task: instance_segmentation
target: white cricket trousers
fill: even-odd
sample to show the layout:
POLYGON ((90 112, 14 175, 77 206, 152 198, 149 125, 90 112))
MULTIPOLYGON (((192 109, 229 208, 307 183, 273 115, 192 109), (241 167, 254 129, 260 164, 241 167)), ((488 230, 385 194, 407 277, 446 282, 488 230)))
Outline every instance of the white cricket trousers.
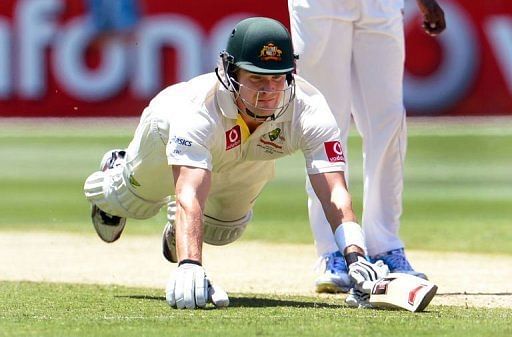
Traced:
MULTIPOLYGON (((176 207, 173 197, 175 189, 171 166, 167 163, 166 148, 169 136, 169 123, 165 120, 144 114, 132 140, 126 150, 126 157, 122 164, 105 172, 101 171, 95 172, 88 177, 84 185, 84 193, 87 199, 104 211, 112 215, 123 217, 139 219, 147 219, 156 215, 162 207, 167 206, 168 221, 174 221, 176 207)), ((211 195, 207 200, 203 219, 204 229, 204 242, 214 245, 223 245, 233 242, 239 238, 252 218, 252 207, 246 198, 240 197, 239 191, 233 190, 224 193, 234 200, 238 198, 240 206, 236 214, 231 215, 223 210, 224 202, 211 195), (228 219, 220 218, 227 214, 228 219), (243 212, 241 218, 239 212, 243 212)))
MULTIPOLYGON (((406 130, 402 88, 404 60, 403 0, 289 0, 291 30, 295 51, 300 56, 297 65, 299 74, 319 89, 325 96, 341 130, 343 143, 347 145, 351 115, 363 139, 364 193, 362 224, 364 230, 369 256, 404 246, 398 235, 402 207, 403 169, 406 147, 406 130)), ((318 254, 323 255, 338 250, 337 246, 318 199, 307 180, 309 216, 318 254)))

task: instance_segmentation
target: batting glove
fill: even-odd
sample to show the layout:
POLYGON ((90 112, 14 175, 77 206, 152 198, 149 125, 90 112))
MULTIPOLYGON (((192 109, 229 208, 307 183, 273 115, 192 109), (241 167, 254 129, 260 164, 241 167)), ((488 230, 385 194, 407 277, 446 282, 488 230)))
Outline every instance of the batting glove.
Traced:
POLYGON ((369 302, 370 294, 362 292, 354 288, 351 288, 345 300, 348 306, 355 308, 373 308, 373 307, 369 302))
POLYGON ((191 263, 184 263, 179 266, 167 285, 166 290, 166 299, 169 305, 176 308, 181 309, 188 308, 186 309, 204 308, 209 301, 217 307, 227 307, 229 304, 229 298, 224 290, 217 286, 213 286, 207 277, 203 267, 199 265, 191 263))
POLYGON ((349 265, 349 271, 348 273, 351 279, 354 283, 356 289, 367 294, 371 293, 371 291, 376 281, 388 275, 389 274, 389 270, 388 266, 383 263, 383 261, 379 260, 375 263, 371 263, 361 256, 359 256, 357 261, 349 265))

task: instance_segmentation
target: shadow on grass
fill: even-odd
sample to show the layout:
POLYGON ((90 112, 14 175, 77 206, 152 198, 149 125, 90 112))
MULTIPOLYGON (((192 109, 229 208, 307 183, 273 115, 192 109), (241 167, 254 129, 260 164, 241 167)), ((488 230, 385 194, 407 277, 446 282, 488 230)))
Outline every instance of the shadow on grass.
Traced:
MULTIPOLYGON (((331 304, 323 302, 317 302, 305 300, 304 301, 298 300, 254 297, 248 296, 230 296, 230 307, 251 307, 255 308, 266 307, 284 307, 307 308, 328 308, 337 309, 346 307, 340 299, 340 304, 331 304)), ((133 295, 114 296, 120 298, 127 298, 139 300, 143 300, 166 301, 164 296, 133 295)))
POLYGON ((248 297, 230 297, 230 306, 237 307, 285 307, 308 308, 341 308, 346 306, 343 304, 338 305, 336 304, 331 304, 323 302, 317 302, 294 300, 280 299, 262 298, 258 298, 252 297, 246 296, 248 297))

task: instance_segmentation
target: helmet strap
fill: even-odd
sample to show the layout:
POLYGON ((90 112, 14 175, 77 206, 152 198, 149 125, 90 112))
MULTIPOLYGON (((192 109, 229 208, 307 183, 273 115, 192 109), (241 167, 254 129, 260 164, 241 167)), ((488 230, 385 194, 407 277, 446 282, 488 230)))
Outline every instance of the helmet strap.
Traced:
POLYGON ((245 111, 242 111, 239 109, 240 112, 244 114, 244 113, 256 120, 264 122, 265 121, 271 120, 275 120, 275 114, 273 114, 269 116, 261 116, 257 115, 251 111, 246 107, 245 106, 245 111))

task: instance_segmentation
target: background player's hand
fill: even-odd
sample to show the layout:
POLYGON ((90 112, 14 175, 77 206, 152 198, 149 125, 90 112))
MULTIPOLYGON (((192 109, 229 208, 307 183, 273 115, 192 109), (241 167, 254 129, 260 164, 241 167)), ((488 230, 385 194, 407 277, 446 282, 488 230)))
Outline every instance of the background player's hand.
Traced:
POLYGON ((178 267, 176 271, 172 276, 166 288, 166 300, 170 306, 180 309, 192 309, 205 307, 208 301, 212 302, 217 307, 227 307, 229 304, 229 299, 225 291, 217 286, 213 286, 207 277, 203 267, 195 264, 185 263, 178 267))
POLYGON ((446 25, 444 12, 437 2, 436 0, 417 0, 418 6, 423 16, 423 27, 426 33, 432 36, 436 36, 446 29, 446 25))
POLYGON ((371 263, 362 257, 360 256, 357 261, 349 265, 349 270, 348 274, 354 283, 356 289, 365 293, 370 293, 376 281, 388 275, 389 273, 389 267, 380 260, 375 263, 371 263))

